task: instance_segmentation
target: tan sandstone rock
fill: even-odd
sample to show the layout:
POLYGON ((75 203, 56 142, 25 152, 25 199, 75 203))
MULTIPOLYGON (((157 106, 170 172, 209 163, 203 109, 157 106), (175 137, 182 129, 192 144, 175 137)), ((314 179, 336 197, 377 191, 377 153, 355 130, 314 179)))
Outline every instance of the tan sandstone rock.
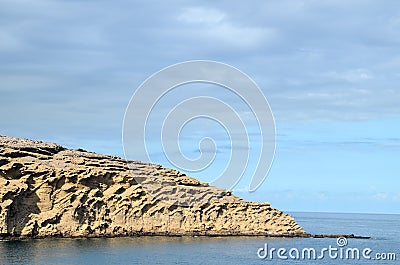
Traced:
POLYGON ((256 203, 243 200, 226 191, 189 177, 175 170, 164 168, 159 165, 131 161, 128 168, 127 162, 122 158, 97 154, 80 150, 69 150, 57 144, 0 136, 0 237, 37 237, 58 236, 69 237, 92 236, 118 236, 152 234, 169 235, 290 235, 305 234, 304 230, 297 224, 291 216, 271 207, 269 203, 256 203), (169 192, 174 190, 176 201, 192 202, 187 206, 166 203, 148 193, 148 187, 154 187, 155 191, 170 197, 169 192), (150 183, 145 189, 136 181, 143 178, 142 184, 150 183))

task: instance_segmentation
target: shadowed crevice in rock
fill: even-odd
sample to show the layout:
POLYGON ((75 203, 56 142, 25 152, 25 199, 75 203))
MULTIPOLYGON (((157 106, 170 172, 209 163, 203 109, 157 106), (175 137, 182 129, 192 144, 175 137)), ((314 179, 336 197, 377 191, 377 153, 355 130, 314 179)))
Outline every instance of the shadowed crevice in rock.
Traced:
POLYGON ((12 201, 9 205, 5 210, 7 210, 6 218, 6 222, 8 225, 6 233, 8 235, 17 236, 26 235, 30 236, 34 236, 38 235, 38 225, 36 220, 31 219, 31 214, 39 214, 40 211, 37 204, 40 200, 36 193, 28 191, 24 191, 13 196, 8 196, 8 201, 12 201))

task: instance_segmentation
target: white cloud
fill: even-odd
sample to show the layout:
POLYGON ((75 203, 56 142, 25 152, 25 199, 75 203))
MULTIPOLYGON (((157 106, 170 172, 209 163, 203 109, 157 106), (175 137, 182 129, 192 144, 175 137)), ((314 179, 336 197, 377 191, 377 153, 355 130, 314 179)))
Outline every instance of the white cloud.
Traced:
POLYGON ((379 192, 372 195, 372 198, 379 201, 391 201, 393 202, 400 201, 400 193, 395 193, 383 192, 379 192))
POLYGON ((219 23, 223 21, 223 20, 226 16, 226 14, 218 10, 214 9, 207 8, 201 7, 192 7, 188 8, 184 8, 182 12, 177 18, 180 21, 188 23, 203 24, 209 24, 214 25, 219 23))
POLYGON ((369 70, 360 68, 358 69, 354 69, 342 72, 334 71, 329 72, 322 75, 329 78, 342 80, 350 82, 356 82, 368 80, 373 78, 372 74, 369 70))
POLYGON ((225 45, 249 49, 258 47, 263 44, 267 45, 275 40, 277 36, 277 34, 275 30, 268 28, 244 27, 234 26, 230 24, 226 23, 213 28, 208 29, 205 33, 205 36, 209 38, 211 41, 220 42, 222 41, 225 45))
POLYGON ((386 200, 390 197, 388 193, 382 192, 377 193, 373 194, 373 198, 379 200, 386 200))
POLYGON ((234 24, 225 13, 215 9, 200 7, 185 8, 176 18, 179 21, 184 23, 191 28, 191 36, 199 41, 199 43, 213 43, 215 48, 216 47, 220 46, 244 49, 253 49, 261 46, 262 44, 266 45, 277 39, 277 33, 276 29, 266 26, 261 27, 255 26, 247 26, 237 22, 236 20, 234 24))

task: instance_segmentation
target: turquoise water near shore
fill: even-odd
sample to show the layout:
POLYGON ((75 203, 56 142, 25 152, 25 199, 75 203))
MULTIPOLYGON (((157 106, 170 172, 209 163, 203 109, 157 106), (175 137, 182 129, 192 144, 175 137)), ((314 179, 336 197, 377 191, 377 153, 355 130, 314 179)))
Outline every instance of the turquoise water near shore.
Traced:
MULTIPOLYGON (((400 215, 349 214, 327 213, 292 213, 300 225, 304 227, 307 232, 317 234, 353 234, 373 237, 369 239, 348 239, 346 246, 338 247, 336 239, 290 238, 242 237, 217 237, 213 238, 201 237, 142 237, 120 238, 76 239, 51 239, 12 241, 0 241, 0 264, 142 264, 400 264, 400 215), (300 259, 292 259, 286 252, 287 260, 279 259, 275 251, 264 259, 259 258, 257 253, 260 248, 265 249, 266 243, 269 251, 273 248, 283 248, 287 250, 297 248, 301 251, 305 248, 315 248, 318 255, 320 250, 330 246, 338 248, 357 248, 361 251, 369 247, 372 251, 369 256, 373 258, 375 254, 387 254, 394 253, 396 260, 368 260, 362 257, 359 259, 331 258, 326 252, 323 259, 300 259)), ((266 254, 261 250, 260 254, 266 254)))

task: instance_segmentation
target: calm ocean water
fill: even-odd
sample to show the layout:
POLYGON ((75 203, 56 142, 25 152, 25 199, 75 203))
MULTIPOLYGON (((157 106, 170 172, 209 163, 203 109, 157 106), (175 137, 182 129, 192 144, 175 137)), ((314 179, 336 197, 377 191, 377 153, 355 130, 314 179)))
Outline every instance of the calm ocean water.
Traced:
MULTIPOLYGON (((318 234, 352 234, 369 236, 373 238, 368 240, 354 239, 348 239, 346 246, 339 247, 336 239, 294 239, 255 237, 206 238, 202 237, 147 237, 125 238, 79 239, 52 239, 13 241, 0 241, 0 264, 143 264, 284 264, 400 264, 400 215, 343 214, 325 213, 293 213, 294 217, 308 232, 318 234), (333 259, 326 250, 322 259, 315 260, 307 258, 308 252, 304 252, 305 259, 302 259, 302 254, 305 248, 312 248, 316 250, 317 258, 321 255, 321 250, 330 246, 339 250, 331 252, 333 259), (287 250, 281 256, 289 259, 280 259, 275 252, 263 259, 258 258, 257 252, 261 248, 265 248, 266 243, 268 247, 268 254, 274 248, 282 248, 287 250), (374 258, 376 253, 383 257, 388 253, 396 253, 396 260, 366 260, 361 254, 367 247, 372 251, 365 256, 374 258), (357 248, 361 252, 360 259, 353 260, 350 251, 347 260, 345 253, 348 248, 357 248), (299 260, 292 258, 297 256, 295 249, 299 250, 299 260), (341 260, 340 255, 340 248, 344 254, 341 260), (288 256, 290 250, 292 257, 288 256), (334 258, 336 252, 338 257, 334 258)), ((262 257, 265 253, 263 250, 259 252, 262 257)))

